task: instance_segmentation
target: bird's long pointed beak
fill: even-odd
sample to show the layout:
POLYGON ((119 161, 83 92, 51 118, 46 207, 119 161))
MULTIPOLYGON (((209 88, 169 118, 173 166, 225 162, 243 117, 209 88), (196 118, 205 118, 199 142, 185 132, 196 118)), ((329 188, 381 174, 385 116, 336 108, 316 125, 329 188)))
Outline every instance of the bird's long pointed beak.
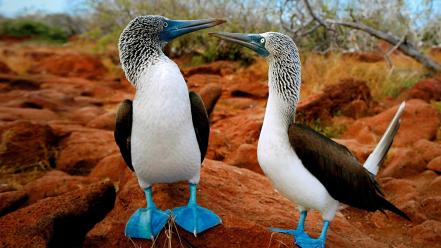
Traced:
POLYGON ((188 33, 203 29, 209 28, 227 22, 222 19, 203 19, 201 20, 167 20, 167 26, 161 31, 160 36, 161 40, 167 42, 173 40, 173 39, 188 33))
POLYGON ((217 32, 212 32, 208 34, 212 36, 213 36, 229 41, 236 43, 251 49, 252 50, 256 52, 260 55, 266 58, 269 54, 269 52, 267 51, 262 43, 259 43, 261 36, 257 34, 247 34, 239 33, 217 32))

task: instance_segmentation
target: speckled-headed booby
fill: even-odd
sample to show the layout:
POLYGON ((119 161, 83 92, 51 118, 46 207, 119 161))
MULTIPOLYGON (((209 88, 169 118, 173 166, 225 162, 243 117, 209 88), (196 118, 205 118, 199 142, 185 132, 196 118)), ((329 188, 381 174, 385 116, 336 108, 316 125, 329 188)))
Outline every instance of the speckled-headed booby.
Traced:
POLYGON ((262 169, 277 190, 290 200, 298 204, 301 213, 297 229, 293 230, 284 230, 273 227, 273 231, 294 235, 296 244, 303 248, 310 247, 324 247, 328 225, 335 215, 340 202, 368 211, 389 210, 407 219, 407 215, 385 199, 380 187, 375 179, 375 175, 391 144, 399 126, 400 116, 406 103, 402 103, 381 140, 363 167, 347 148, 306 126, 301 124, 294 123, 296 108, 300 96, 301 74, 301 65, 297 47, 291 38, 281 33, 269 32, 260 34, 211 33, 211 35, 246 46, 266 58, 269 65, 269 95, 263 125, 258 143, 258 161, 262 169), (304 223, 308 209, 316 209, 320 211, 324 219, 324 223, 320 237, 314 239, 304 232, 304 223))
POLYGON ((127 78, 134 86, 136 90, 133 102, 129 100, 123 101, 118 110, 116 120, 115 138, 124 159, 129 168, 135 171, 140 186, 144 189, 147 207, 138 209, 130 218, 124 231, 127 237, 152 239, 159 233, 167 222, 169 215, 173 213, 176 224, 195 235, 221 223, 221 219, 210 210, 200 207, 196 202, 196 187, 199 182, 201 165, 207 151, 209 131, 209 122, 206 110, 200 96, 193 92, 189 92, 185 81, 177 65, 164 54, 162 50, 166 43, 177 37, 187 33, 221 24, 223 20, 215 19, 183 21, 171 20, 161 16, 140 16, 132 20, 122 32, 119 41, 119 51, 121 64, 127 78), (190 185, 190 196, 188 205, 165 211, 158 209, 153 202, 151 185, 155 183, 170 183, 179 181, 188 181, 190 185))

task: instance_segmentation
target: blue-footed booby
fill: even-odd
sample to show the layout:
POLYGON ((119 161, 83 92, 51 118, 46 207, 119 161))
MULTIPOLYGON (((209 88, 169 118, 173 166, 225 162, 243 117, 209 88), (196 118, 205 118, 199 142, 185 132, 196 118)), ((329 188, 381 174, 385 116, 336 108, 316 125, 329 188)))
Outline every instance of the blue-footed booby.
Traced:
POLYGON ((193 92, 189 92, 185 81, 177 65, 164 54, 162 50, 166 43, 177 37, 187 33, 221 24, 223 20, 218 19, 196 20, 171 20, 161 16, 139 16, 132 20, 121 33, 118 46, 121 64, 128 80, 135 87, 136 91, 133 102, 125 99, 118 108, 116 119, 116 126, 114 134, 116 142, 128 167, 135 172, 140 186, 144 189, 147 207, 138 209, 129 219, 125 229, 126 237, 153 239, 163 228, 169 219, 169 215, 173 214, 176 224, 195 235, 221 223, 221 219, 211 211, 198 205, 196 201, 196 189, 200 179, 201 164, 206 154, 208 144, 209 128, 209 121, 205 107, 200 96, 193 92), (188 205, 165 211, 160 210, 156 207, 152 198, 152 183, 170 183, 178 181, 188 181, 190 185, 190 196, 188 205))
POLYGON ((297 47, 291 38, 283 34, 273 32, 258 34, 222 33, 211 33, 211 35, 240 44, 253 50, 266 59, 269 65, 268 77, 269 95, 262 128, 258 143, 258 161, 262 169, 277 190, 288 199, 298 204, 300 212, 300 218, 297 228, 293 230, 284 230, 273 227, 272 231, 294 235, 297 245, 304 248, 317 247, 324 247, 328 227, 335 215, 340 202, 358 208, 370 211, 379 211, 389 210, 407 219, 407 215, 385 199, 380 187, 375 179, 378 168, 385 156, 392 143, 399 126, 400 116, 405 106, 403 101, 388 128, 378 144, 363 166, 358 161, 347 148, 306 126, 294 122, 297 103, 300 97, 301 75, 301 65, 297 47), (303 229, 308 209, 316 209, 321 212, 324 222, 320 236, 312 239, 303 229))

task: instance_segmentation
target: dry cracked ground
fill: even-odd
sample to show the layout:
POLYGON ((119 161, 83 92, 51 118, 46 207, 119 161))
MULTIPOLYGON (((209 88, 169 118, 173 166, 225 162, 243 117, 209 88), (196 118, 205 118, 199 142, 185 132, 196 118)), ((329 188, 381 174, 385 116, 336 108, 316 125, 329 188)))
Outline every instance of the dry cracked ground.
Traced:
MULTIPOLYGON (((134 90, 123 77, 112 76, 100 58, 65 48, 26 47, 16 50, 13 45, 2 44, 0 51, 0 238, 0 247, 150 247, 153 242, 126 238, 124 234, 125 223, 135 210, 145 205, 144 196, 133 173, 126 167, 113 140, 114 119, 117 104, 124 99, 133 97, 134 90), (10 66, 17 56, 26 67, 26 73, 18 72, 10 66)), ((392 214, 371 213, 344 206, 330 225, 327 247, 441 247, 441 142, 438 138, 440 126, 440 113, 430 102, 441 100, 441 77, 421 79, 413 88, 405 90, 395 99, 373 100, 370 90, 364 81, 350 78, 343 79, 302 100, 298 109, 298 121, 309 123, 319 120, 331 127, 344 127, 336 141, 347 146, 361 162, 365 160, 381 136, 401 101, 406 99, 407 105, 396 139, 378 176, 378 180, 388 198, 411 217, 411 223, 392 214)), ((201 184, 198 192, 201 205, 211 209, 221 216, 224 224, 195 237, 170 223, 153 244, 158 247, 295 247, 291 237, 269 232, 268 227, 295 227, 299 215, 295 206, 275 191, 260 169, 256 157, 256 145, 262 123, 268 91, 266 85, 266 70, 258 63, 245 68, 237 63, 220 61, 214 63, 182 70, 190 88, 201 94, 208 108, 212 108, 209 152, 203 164, 201 184)), ((186 183, 154 186, 154 198, 160 208, 171 208, 185 204, 188 192, 186 183)), ((312 235, 318 235, 321 227, 321 217, 316 211, 308 216, 306 228, 312 235)), ((116 53, 108 53, 106 59, 117 64, 116 53)))

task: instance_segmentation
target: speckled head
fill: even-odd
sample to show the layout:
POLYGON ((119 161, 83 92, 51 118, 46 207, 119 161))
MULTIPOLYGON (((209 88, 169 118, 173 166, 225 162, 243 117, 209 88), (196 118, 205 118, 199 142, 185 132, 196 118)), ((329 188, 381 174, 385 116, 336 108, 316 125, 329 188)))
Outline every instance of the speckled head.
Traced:
MULTIPOLYGON (((301 65, 298 50, 293 40, 287 35, 275 32, 270 32, 259 34, 252 34, 230 33, 221 32, 217 33, 210 33, 210 35, 218 37, 222 39, 237 43, 251 49, 260 55, 266 58, 269 64, 269 81, 270 93, 273 92, 289 106, 295 106, 299 100, 301 79, 301 65)), ((296 110, 291 108, 287 110, 290 116, 296 110)))
POLYGON ((224 20, 216 19, 194 20, 171 20, 162 16, 148 15, 150 16, 140 16, 135 18, 125 27, 120 36, 118 47, 119 49, 120 60, 123 68, 129 81, 135 84, 135 82, 141 72, 148 66, 156 62, 162 54, 162 49, 166 43, 184 34, 215 26, 225 22, 224 20))

